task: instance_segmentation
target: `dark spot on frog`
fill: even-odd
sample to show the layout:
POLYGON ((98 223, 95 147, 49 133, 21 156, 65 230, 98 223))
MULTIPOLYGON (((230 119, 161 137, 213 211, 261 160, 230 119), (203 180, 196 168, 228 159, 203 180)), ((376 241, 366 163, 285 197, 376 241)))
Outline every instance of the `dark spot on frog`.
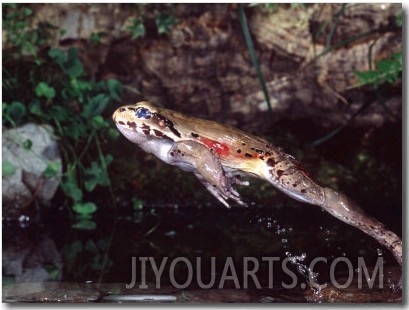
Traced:
POLYGON ((142 130, 145 135, 149 135, 150 131, 150 127, 145 124, 144 123, 141 127, 142 130))
POLYGON ((163 137, 164 134, 160 131, 156 129, 153 129, 154 134, 158 137, 163 137))
POLYGON ((122 121, 118 121, 117 123, 121 125, 125 125, 126 124, 122 121))
POLYGON ((243 147, 244 146, 247 144, 243 142, 241 143, 243 147))
POLYGON ((301 189, 301 193, 306 193, 307 192, 306 189, 301 189))
POLYGON ((127 124, 129 128, 134 129, 136 128, 136 124, 137 123, 128 121, 127 124))
POLYGON ((267 165, 268 165, 272 167, 273 167, 281 161, 275 161, 274 158, 269 158, 267 161, 267 165))
POLYGON ((262 160, 264 160, 264 156, 263 155, 259 155, 259 158, 262 160))
POLYGON ((180 132, 175 128, 173 122, 168 119, 165 117, 157 113, 153 113, 153 114, 158 125, 163 128, 165 127, 169 128, 170 131, 178 137, 180 138, 181 136, 180 132))
POLYGON ((123 108, 119 108, 119 110, 117 111, 122 112, 126 111, 126 109, 122 107, 123 108))
POLYGON ((251 158, 253 157, 252 154, 248 153, 245 153, 245 156, 251 158))
POLYGON ((153 129, 154 134, 158 137, 160 137, 171 141, 175 141, 174 140, 162 132, 156 129, 153 129))
POLYGON ((283 174, 285 172, 282 170, 277 170, 276 172, 279 179, 283 174))
POLYGON ((241 153, 241 149, 238 149, 237 152, 238 153, 240 154, 241 153))
POLYGON ((174 156, 175 155, 173 151, 169 153, 171 154, 169 155, 174 156))
POLYGON ((197 138, 199 137, 199 134, 192 132, 191 133, 192 137, 197 138))

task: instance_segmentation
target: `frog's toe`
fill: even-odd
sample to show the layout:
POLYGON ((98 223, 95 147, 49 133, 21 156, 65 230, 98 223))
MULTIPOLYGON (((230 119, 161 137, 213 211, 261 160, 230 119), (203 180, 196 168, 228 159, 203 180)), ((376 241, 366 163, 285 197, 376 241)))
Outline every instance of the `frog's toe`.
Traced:
POLYGON ((236 173, 228 172, 224 173, 231 184, 235 184, 243 186, 249 186, 249 181, 243 181, 240 179, 241 175, 236 173))
POLYGON ((241 199, 240 194, 232 187, 228 181, 228 179, 224 179, 224 182, 221 182, 217 185, 213 185, 209 183, 206 179, 204 179, 202 175, 198 174, 196 174, 196 176, 211 194, 216 198, 225 206, 228 208, 230 208, 228 201, 230 199, 236 202, 237 204, 247 206, 241 199))
POLYGON ((225 207, 230 208, 230 206, 228 202, 227 201, 228 197, 221 193, 219 191, 217 188, 209 184, 204 184, 209 192, 222 203, 225 207))
POLYGON ((237 204, 244 206, 247 206, 247 204, 243 202, 239 193, 232 187, 231 187, 227 189, 227 194, 226 196, 230 199, 234 200, 237 204))

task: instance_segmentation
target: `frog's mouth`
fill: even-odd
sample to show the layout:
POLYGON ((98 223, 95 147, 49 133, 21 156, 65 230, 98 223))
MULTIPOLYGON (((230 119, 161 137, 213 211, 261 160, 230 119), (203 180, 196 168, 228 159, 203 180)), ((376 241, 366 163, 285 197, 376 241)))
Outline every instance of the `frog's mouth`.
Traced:
POLYGON ((138 139, 137 136, 143 137, 145 138, 164 139, 174 142, 172 138, 163 132, 144 123, 138 125, 136 122, 127 120, 121 119, 121 117, 116 117, 115 113, 113 116, 113 120, 116 126, 121 133, 126 137, 132 141, 136 141, 138 139))

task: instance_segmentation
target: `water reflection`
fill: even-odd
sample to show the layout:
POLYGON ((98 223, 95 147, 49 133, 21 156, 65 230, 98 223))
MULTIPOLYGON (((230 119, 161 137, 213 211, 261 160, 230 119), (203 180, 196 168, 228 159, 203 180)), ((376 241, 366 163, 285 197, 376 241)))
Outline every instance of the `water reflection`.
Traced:
POLYGON ((394 289, 399 279, 400 269, 387 251, 379 254, 376 242, 360 232, 332 218, 327 214, 317 209, 296 207, 285 213, 261 207, 226 209, 218 207, 194 208, 180 205, 176 208, 170 205, 145 208, 116 216, 95 216, 95 229, 78 229, 69 218, 62 216, 52 216, 42 223, 32 223, 24 227, 11 223, 3 226, 3 291, 4 301, 26 302, 43 301, 57 301, 65 295, 70 302, 76 299, 83 301, 114 302, 147 302, 151 295, 175 296, 176 302, 377 302, 400 302, 402 292, 394 289), (383 288, 377 280, 370 289, 364 280, 362 288, 358 287, 361 269, 358 264, 358 257, 363 257, 370 276, 378 278, 374 270, 380 257, 383 261, 383 288), (157 278, 151 260, 159 270, 164 258, 168 258, 162 269, 159 289, 157 289, 157 278), (341 261, 332 270, 330 265, 340 258, 344 258, 351 262, 352 275, 346 263, 341 261), (186 283, 190 270, 193 274, 190 284, 178 290, 173 283, 186 283), (32 273, 31 279, 21 275, 31 269, 41 268, 44 272, 32 273), (197 272, 200 272, 200 283, 209 283, 214 279, 214 285, 205 290, 200 287, 197 272), (341 288, 330 281, 333 274, 338 284, 344 284, 350 281, 348 287, 341 288), (129 290, 125 288, 135 277, 137 284, 129 290), (254 275, 259 282, 259 286, 251 275, 256 263, 258 268, 254 275), (142 280, 150 284, 146 290, 139 287, 142 280), (141 270, 141 259, 147 257, 145 270, 141 270), (45 281, 59 281, 53 284, 37 285, 45 281), (196 263, 198 256, 202 260, 199 270, 196 263), (317 258, 322 258, 311 268, 311 263, 317 258), (132 257, 138 263, 136 267, 132 266, 132 257), (183 257, 186 261, 180 260, 172 266, 172 262, 183 257), (234 272, 238 278, 237 283, 232 277, 234 272), (227 268, 226 261, 231 261, 227 268))

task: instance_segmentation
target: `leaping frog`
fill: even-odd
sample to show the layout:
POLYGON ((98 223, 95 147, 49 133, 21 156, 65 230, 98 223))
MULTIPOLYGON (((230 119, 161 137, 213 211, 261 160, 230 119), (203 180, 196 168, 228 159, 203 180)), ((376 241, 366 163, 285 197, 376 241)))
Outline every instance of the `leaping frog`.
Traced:
POLYGON ((146 101, 120 107, 113 113, 113 120, 121 133, 130 141, 137 144, 145 151, 153 154, 166 163, 178 167, 195 175, 211 194, 228 208, 231 200, 241 205, 246 205, 233 185, 248 185, 249 183, 240 179, 241 175, 256 177, 266 180, 278 189, 295 199, 302 202, 319 206, 340 220, 357 228, 374 238, 392 252, 398 263, 402 266, 402 241, 396 234, 386 228, 382 223, 368 215, 352 201, 343 194, 317 184, 294 158, 266 140, 250 134, 233 127, 208 120, 191 117, 171 110, 157 107, 146 101))

